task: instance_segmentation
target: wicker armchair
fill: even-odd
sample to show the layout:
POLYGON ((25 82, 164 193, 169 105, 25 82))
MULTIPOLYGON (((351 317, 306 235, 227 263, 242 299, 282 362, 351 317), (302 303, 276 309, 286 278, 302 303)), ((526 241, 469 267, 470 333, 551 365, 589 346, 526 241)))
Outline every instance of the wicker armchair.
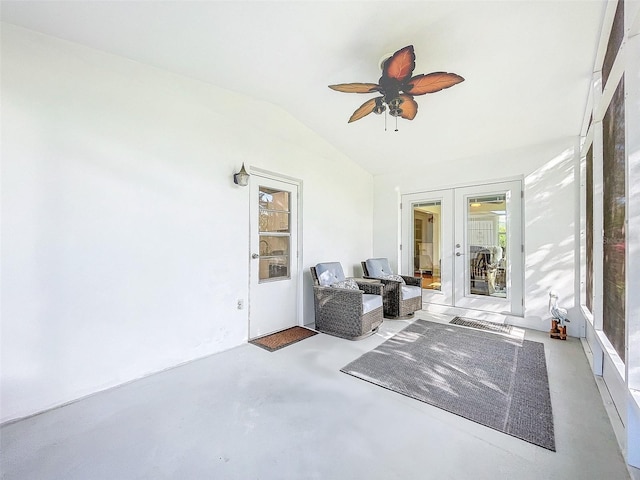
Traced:
POLYGON ((382 284, 377 282, 365 282, 345 278, 341 264, 337 262, 321 263, 310 268, 314 286, 315 326, 317 331, 352 340, 359 340, 375 333, 383 320, 382 284))
POLYGON ((373 278, 378 280, 383 283, 384 287, 383 295, 384 317, 395 318, 412 316, 414 312, 422 309, 422 296, 421 279, 409 276, 394 275, 389 265, 388 259, 384 258, 375 258, 361 262, 365 278, 373 278))

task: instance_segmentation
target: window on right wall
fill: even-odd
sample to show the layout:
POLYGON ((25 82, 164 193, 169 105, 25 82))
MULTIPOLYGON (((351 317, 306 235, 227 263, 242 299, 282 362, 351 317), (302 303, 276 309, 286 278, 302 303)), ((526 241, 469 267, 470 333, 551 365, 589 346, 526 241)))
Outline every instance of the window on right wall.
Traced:
POLYGON ((594 184, 593 177, 593 145, 591 145, 588 150, 586 157, 586 226, 586 266, 585 271, 586 305, 590 313, 593 313, 593 306, 594 284, 593 280, 594 273, 593 250, 593 208, 594 204, 593 199, 594 184))
POLYGON ((603 119, 603 268, 603 331, 623 361, 625 360, 625 265, 626 251, 625 232, 626 198, 625 147, 625 111, 624 78, 621 78, 603 119))
POLYGON ((624 38, 624 0, 618 0, 601 65, 594 68, 601 71, 601 81, 594 83, 603 89, 596 95, 597 101, 589 117, 586 138, 591 140, 591 144, 586 143, 587 150, 584 157, 585 173, 585 238, 583 264, 584 306, 593 315, 594 327, 605 335, 622 361, 626 363, 626 278, 627 242, 625 229, 627 210, 625 132, 625 90, 623 58, 620 53, 624 38))

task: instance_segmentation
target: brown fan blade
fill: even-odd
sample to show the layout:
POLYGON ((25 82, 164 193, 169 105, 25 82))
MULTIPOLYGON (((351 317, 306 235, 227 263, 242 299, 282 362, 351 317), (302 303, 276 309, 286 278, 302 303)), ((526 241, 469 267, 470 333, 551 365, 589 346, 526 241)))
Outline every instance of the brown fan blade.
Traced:
POLYGON ((452 86, 462 82, 464 78, 454 73, 440 72, 435 72, 426 75, 422 74, 412 77, 406 84, 408 88, 404 88, 404 92, 413 95, 422 95, 428 93, 433 93, 452 86))
POLYGON ((417 113, 418 105, 415 101, 412 96, 405 94, 401 94, 400 97, 403 101, 400 106, 402 112, 401 117, 409 120, 413 120, 417 113))
POLYGON ((399 50, 393 54, 393 56, 386 60, 383 65, 383 76, 395 79, 399 81, 403 81, 410 77, 415 67, 415 55, 413 45, 409 45, 399 50))
POLYGON ((377 84, 369 83, 347 83, 344 84, 329 85, 329 89, 330 88, 337 91, 348 93, 370 93, 378 90, 379 86, 377 84))
POLYGON ((351 123, 364 117, 372 112, 376 105, 376 98, 368 100, 364 103, 353 113, 348 122, 351 123))

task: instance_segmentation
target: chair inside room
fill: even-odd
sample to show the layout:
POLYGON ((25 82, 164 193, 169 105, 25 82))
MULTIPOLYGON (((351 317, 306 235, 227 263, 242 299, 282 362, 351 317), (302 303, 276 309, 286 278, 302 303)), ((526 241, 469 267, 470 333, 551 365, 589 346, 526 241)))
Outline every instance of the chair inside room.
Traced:
POLYGON ((470 293, 480 295, 500 295, 504 289, 502 275, 499 275, 500 271, 500 263, 503 258, 503 249, 499 246, 477 246, 471 245, 470 250, 470 293))
POLYGON ((421 274, 426 273, 433 274, 433 263, 430 255, 416 255, 414 261, 414 266, 415 270, 421 274))
POLYGON ((383 283, 384 287, 383 294, 384 316, 390 318, 402 318, 412 316, 414 312, 422 309, 422 296, 421 279, 410 276, 400 275, 393 274, 387 258, 373 258, 362 262, 362 266, 365 278, 376 279, 383 283))
POLYGON ((310 268, 314 286, 315 328, 320 332, 352 340, 358 340, 371 335, 376 332, 383 321, 383 302, 382 298, 383 288, 383 283, 358 280, 345 277, 341 264, 337 262, 318 263, 310 268))

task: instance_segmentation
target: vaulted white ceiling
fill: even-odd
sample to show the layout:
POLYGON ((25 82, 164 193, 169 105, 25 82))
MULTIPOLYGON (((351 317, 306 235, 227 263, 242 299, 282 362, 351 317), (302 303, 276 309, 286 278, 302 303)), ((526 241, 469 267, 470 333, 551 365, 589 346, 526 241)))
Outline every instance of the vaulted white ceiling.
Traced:
POLYGON ((1 20, 168 70, 276 104, 373 174, 409 169, 450 160, 536 145, 580 134, 605 4, 605 0, 507 1, 476 1, 294 1, 222 2, 152 1, 2 2, 1 20), (349 125, 347 119, 371 95, 338 93, 327 88, 328 84, 352 82, 378 82, 380 58, 410 44, 414 45, 416 56, 415 74, 449 70, 467 79, 453 88, 415 98, 420 106, 415 120, 398 120, 399 132, 394 132, 395 121, 389 117, 386 132, 383 117, 372 114, 349 125))

